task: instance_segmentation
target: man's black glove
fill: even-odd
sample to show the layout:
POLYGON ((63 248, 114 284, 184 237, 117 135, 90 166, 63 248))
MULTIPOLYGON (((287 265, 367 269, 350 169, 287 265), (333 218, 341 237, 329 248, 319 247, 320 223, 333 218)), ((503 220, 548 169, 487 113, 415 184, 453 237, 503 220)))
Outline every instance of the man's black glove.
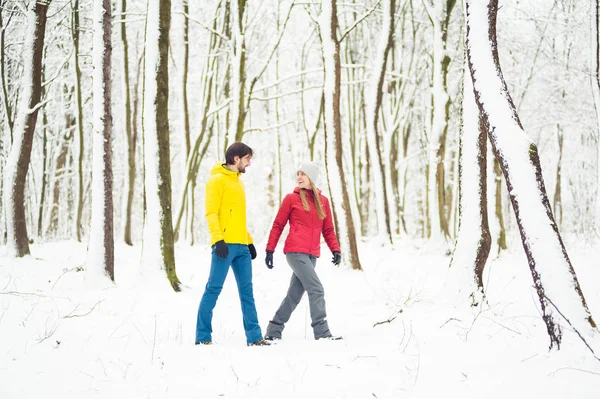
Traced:
POLYGON ((228 257, 229 249, 228 251, 228 246, 223 239, 214 244, 215 246, 215 254, 219 257, 225 259, 228 257))
POLYGON ((255 247, 253 244, 249 244, 248 246, 250 253, 252 261, 253 260, 256 258, 257 254, 255 247))
POLYGON ((270 250, 266 251, 266 256, 265 260, 266 266, 270 269, 274 268, 273 267, 273 251, 268 251, 270 250))
POLYGON ((341 253, 336 251, 332 253, 334 254, 333 255, 332 262, 335 265, 339 265, 339 264, 341 261, 341 253))

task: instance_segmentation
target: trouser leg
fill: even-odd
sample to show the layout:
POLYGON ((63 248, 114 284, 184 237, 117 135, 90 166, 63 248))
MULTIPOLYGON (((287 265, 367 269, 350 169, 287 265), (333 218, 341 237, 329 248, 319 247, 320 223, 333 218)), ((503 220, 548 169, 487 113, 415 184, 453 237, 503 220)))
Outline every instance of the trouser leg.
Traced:
POLYGON ((267 328, 266 335, 277 338, 281 338, 285 324, 290 318, 292 313, 301 300, 305 290, 295 273, 293 273, 291 278, 290 283, 286 296, 281 303, 273 318, 270 322, 267 328))
POLYGON ((212 252, 211 267, 208 281, 199 306, 197 321, 196 338, 196 342, 203 342, 212 341, 212 323, 213 311, 227 275, 232 256, 231 253, 227 259, 223 259, 216 256, 213 246, 212 252))
POLYGON ((243 322, 247 343, 251 343, 261 339, 262 335, 258 320, 253 292, 252 275, 252 262, 248 247, 246 245, 236 244, 230 246, 230 250, 234 250, 235 256, 232 262, 232 269, 234 273, 238 288, 243 318, 243 322))
POLYGON ((309 305, 312 322, 311 324, 315 339, 321 338, 331 335, 326 318, 326 309, 324 295, 324 290, 319 278, 315 271, 317 257, 302 253, 288 253, 286 256, 288 262, 304 289, 307 293, 309 298, 309 305))

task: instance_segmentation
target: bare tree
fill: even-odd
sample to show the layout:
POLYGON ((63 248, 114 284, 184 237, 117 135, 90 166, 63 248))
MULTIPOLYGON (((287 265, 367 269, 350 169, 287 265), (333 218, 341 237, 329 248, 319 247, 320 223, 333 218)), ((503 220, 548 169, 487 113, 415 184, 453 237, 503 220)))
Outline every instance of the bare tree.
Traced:
MULTIPOLYGON (((590 81, 593 95, 597 126, 600 136, 600 0, 590 0, 590 4, 591 8, 590 13, 591 20, 590 33, 591 40, 590 77, 590 81)), ((600 140, 598 140, 598 156, 597 175, 596 202, 596 211, 595 222, 596 234, 600 235, 600 140)))
POLYGON ((322 4, 319 26, 321 33, 325 71, 324 92, 324 112, 326 143, 325 150, 326 166, 329 188, 331 194, 333 215, 342 250, 347 257, 344 261, 356 270, 362 270, 357 248, 356 235, 347 187, 342 157, 342 139, 340 109, 341 67, 340 60, 340 43, 338 36, 337 0, 325 0, 322 4))
POLYGON ((564 319, 576 332, 593 352, 597 344, 591 338, 599 332, 590 312, 555 221, 545 187, 537 147, 529 139, 523 129, 504 79, 498 56, 496 34, 497 0, 479 1, 467 0, 467 55, 474 86, 475 97, 496 157, 500 162, 507 186, 535 287, 550 340, 550 346, 560 348, 563 331, 558 319, 564 319))
POLYGON ((50 1, 39 0, 30 3, 26 11, 28 24, 23 53, 24 72, 21 85, 21 101, 18 109, 14 127, 14 138, 5 169, 3 193, 7 228, 7 243, 8 253, 17 257, 21 257, 30 253, 26 222, 24 193, 27 173, 29 168, 33 139, 38 113, 40 107, 41 89, 42 63, 47 13, 50 1))
POLYGON ((444 238, 450 237, 448 218, 445 208, 445 165, 444 167, 449 116, 450 97, 448 93, 447 78, 450 59, 447 50, 447 35, 450 17, 456 0, 435 1, 430 5, 428 0, 423 1, 433 27, 433 61, 432 107, 431 126, 429 140, 430 154, 428 170, 428 198, 427 205, 429 210, 428 215, 431 227, 430 236, 438 237, 442 234, 444 238))
POLYGON ((129 49, 127 35, 127 25, 126 21, 127 7, 127 0, 121 0, 120 5, 120 11, 121 15, 120 22, 120 38, 123 51, 122 70, 121 68, 122 80, 123 104, 125 117, 123 121, 126 139, 127 157, 127 165, 125 169, 125 192, 122 207, 123 211, 122 218, 122 238, 126 244, 132 245, 131 230, 131 223, 133 199, 134 195, 136 167, 135 161, 136 137, 134 134, 134 125, 136 122, 132 116, 132 111, 129 70, 129 49))
POLYGON ((111 64, 112 46, 111 42, 112 24, 111 0, 103 0, 94 2, 94 13, 93 24, 94 28, 93 49, 93 55, 94 71, 93 75, 94 87, 93 99, 94 103, 93 128, 93 157, 92 180, 92 214, 90 240, 88 246, 89 257, 87 263, 92 270, 105 272, 114 282, 114 243, 112 181, 113 177, 112 168, 112 123, 111 100, 111 64))
POLYGON ((459 156, 458 166, 459 170, 459 229, 450 266, 453 274, 457 276, 458 283, 454 287, 465 293, 465 300, 468 295, 471 307, 481 304, 484 297, 483 272, 491 248, 491 237, 488 224, 486 171, 487 167, 487 134, 475 100, 471 75, 468 65, 465 65, 463 80, 462 128, 460 133, 459 156))
POLYGON ((175 291, 180 291, 180 282, 176 274, 171 206, 171 180, 169 126, 168 106, 169 102, 168 58, 169 32, 171 20, 171 0, 149 0, 147 14, 145 56, 145 85, 143 115, 144 123, 145 192, 146 198, 146 215, 144 229, 143 255, 145 272, 155 273, 161 270, 165 272, 170 283, 175 291))
POLYGON ((84 186, 83 177, 84 173, 83 169, 84 149, 83 114, 82 91, 82 75, 79 58, 80 56, 80 5, 79 0, 76 0, 72 7, 71 31, 73 44, 73 57, 75 76, 75 88, 76 104, 75 109, 77 133, 76 138, 78 144, 75 148, 76 162, 77 186, 75 190, 75 205, 76 211, 73 220, 74 225, 73 228, 77 240, 81 242, 82 216, 84 200, 84 186))
POLYGON ((367 127, 367 138, 371 165, 377 165, 371 168, 375 189, 376 209, 379 234, 393 244, 390 220, 390 210, 386 180, 386 169, 383 158, 384 153, 383 144, 378 129, 379 114, 383 96, 382 90, 385 76, 388 54, 393 44, 392 40, 394 29, 395 0, 383 0, 383 20, 382 33, 376 57, 374 71, 371 78, 368 96, 366 117, 367 127))

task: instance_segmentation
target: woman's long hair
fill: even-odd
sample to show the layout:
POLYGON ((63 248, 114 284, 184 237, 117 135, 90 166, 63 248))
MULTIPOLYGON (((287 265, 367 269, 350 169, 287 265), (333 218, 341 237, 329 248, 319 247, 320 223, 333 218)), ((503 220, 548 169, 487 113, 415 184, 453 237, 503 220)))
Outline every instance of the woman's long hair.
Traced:
MULTIPOLYGON (((311 180, 310 185, 310 189, 312 192, 315 206, 319 219, 323 220, 326 216, 320 199, 320 195, 318 190, 311 180)), ((306 212, 309 212, 310 208, 308 203, 306 191, 308 191, 304 189, 300 189, 300 196, 303 207, 306 212)))

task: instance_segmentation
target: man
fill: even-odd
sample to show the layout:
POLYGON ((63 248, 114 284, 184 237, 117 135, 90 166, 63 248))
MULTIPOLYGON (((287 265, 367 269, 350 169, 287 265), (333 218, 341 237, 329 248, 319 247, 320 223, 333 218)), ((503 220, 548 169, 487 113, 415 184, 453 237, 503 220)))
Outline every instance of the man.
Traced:
POLYGON ((219 163, 213 167, 206 188, 205 214, 210 232, 212 251, 212 258, 209 278, 199 306, 195 344, 212 345, 212 319, 213 311, 231 265, 237 284, 242 309, 243 321, 248 346, 261 346, 271 344, 263 338, 259 324, 253 295, 252 276, 252 261, 256 256, 256 251, 246 225, 246 207, 244 187, 239 177, 250 166, 253 153, 251 148, 240 142, 236 142, 226 150, 226 164, 219 163))

